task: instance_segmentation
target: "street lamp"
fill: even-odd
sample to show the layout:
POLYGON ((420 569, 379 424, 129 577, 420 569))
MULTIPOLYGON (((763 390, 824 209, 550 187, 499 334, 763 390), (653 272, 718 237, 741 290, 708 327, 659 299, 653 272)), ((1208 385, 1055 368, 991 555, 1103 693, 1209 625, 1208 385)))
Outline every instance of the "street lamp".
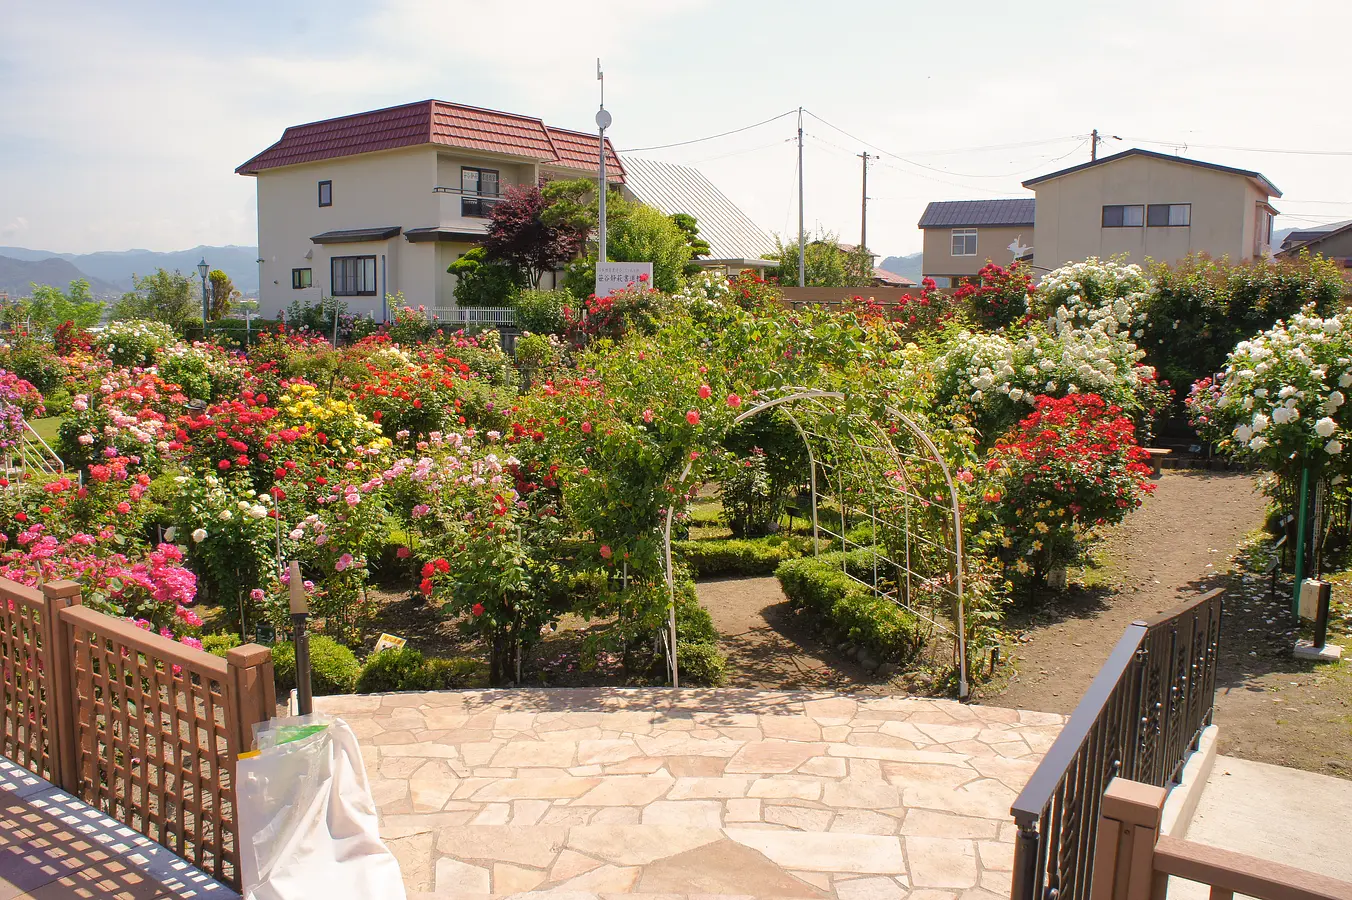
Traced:
POLYGON ((207 281, 210 268, 203 256, 197 267, 202 280, 202 340, 207 341, 208 299, 208 290, 207 281))

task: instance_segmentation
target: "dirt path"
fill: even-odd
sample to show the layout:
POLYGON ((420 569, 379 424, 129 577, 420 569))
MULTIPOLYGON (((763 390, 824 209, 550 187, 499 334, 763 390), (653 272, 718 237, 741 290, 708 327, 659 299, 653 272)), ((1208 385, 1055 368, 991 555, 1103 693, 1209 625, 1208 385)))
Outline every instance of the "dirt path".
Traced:
POLYGON ((1222 584, 1232 554, 1246 533, 1261 524, 1266 504, 1251 475, 1165 471, 1155 495, 1110 534, 1101 556, 1107 563, 1097 575, 1111 582, 1093 590, 1074 590, 1030 613, 1014 612, 1010 624, 1029 630, 1014 652, 1012 663, 1016 673, 1001 692, 982 699, 1007 706, 1070 713, 1127 625, 1176 606, 1183 599, 1222 584))
POLYGON ((713 579, 698 583, 699 601, 710 613, 722 639, 719 644, 728 657, 728 684, 737 687, 764 689, 796 689, 878 693, 887 691, 887 684, 823 642, 808 618, 797 615, 774 577, 713 579))

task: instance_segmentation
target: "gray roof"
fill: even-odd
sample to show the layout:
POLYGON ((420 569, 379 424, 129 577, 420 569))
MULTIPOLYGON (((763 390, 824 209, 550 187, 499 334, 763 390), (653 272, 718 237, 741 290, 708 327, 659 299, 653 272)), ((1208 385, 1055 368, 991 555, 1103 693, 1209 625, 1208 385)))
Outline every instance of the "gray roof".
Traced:
POLYGON ((1203 168, 1238 175, 1252 180, 1270 196, 1281 197, 1283 193, 1259 172, 1191 159, 1184 157, 1136 148, 1132 148, 1115 154, 1033 178, 1022 183, 1025 188, 1056 178, 1086 169, 1111 163, 1124 158, 1136 156, 1144 157, 1203 168))
POLYGON ((929 203, 918 224, 919 228, 969 227, 992 226, 1034 226, 1035 199, 1031 198, 1012 199, 939 201, 929 203))
POLYGON ((625 187, 640 201, 668 215, 686 213, 695 217, 701 238, 709 243, 712 258, 757 258, 774 250, 773 243, 767 234, 763 231, 699 171, 693 168, 626 155, 622 157, 626 178, 625 187))

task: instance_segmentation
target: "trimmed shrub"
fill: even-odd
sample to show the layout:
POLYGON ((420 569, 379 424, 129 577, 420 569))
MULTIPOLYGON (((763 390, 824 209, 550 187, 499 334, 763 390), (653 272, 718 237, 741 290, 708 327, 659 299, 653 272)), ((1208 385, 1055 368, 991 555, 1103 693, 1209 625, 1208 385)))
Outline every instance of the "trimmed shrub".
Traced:
POLYGON ((429 689, 426 677, 426 665, 422 652, 406 647, 398 649, 388 649, 371 656, 366 660, 356 681, 355 689, 357 693, 380 693, 429 689))
POLYGON ((681 684, 691 683, 708 686, 719 686, 726 680, 726 657, 719 650, 715 643, 708 641, 693 641, 677 640, 677 661, 681 684))
POLYGON ((486 686, 488 682, 488 668, 482 661, 470 658, 459 657, 457 658, 434 658, 426 660, 425 669, 431 690, 447 690, 486 686))
POLYGON ((515 309, 517 326, 525 331, 541 335, 562 334, 565 328, 564 308, 576 305, 577 301, 570 292, 563 290, 523 290, 516 295, 512 303, 515 309))
POLYGON ((676 621, 678 642, 717 642, 719 635, 708 611, 698 604, 690 581, 678 587, 676 610, 676 621), (683 588, 688 586, 691 590, 687 593, 683 588))
POLYGON ((846 635, 850 641, 865 646, 881 660, 901 661, 911 657, 923 646, 923 635, 918 619, 901 607, 877 596, 849 577, 843 568, 862 570, 872 565, 872 553, 866 549, 843 554, 836 552, 817 557, 786 561, 775 572, 786 595, 795 603, 809 609, 846 635))
MULTIPOLYGON (((317 696, 352 693, 361 667, 352 651, 326 635, 312 635, 309 640, 311 663, 313 693, 317 696)), ((296 669, 294 645, 290 642, 278 642, 272 646, 275 678, 279 691, 288 692, 296 686, 296 669)))
POLYGON ((237 634, 229 633, 220 634, 210 634, 202 637, 203 650, 216 656, 224 658, 228 651, 242 644, 237 634))
POLYGON ((809 539, 786 536, 772 536, 767 538, 694 540, 673 542, 673 550, 681 556, 697 577, 708 577, 730 575, 772 575, 781 562, 803 556, 811 548, 809 539))

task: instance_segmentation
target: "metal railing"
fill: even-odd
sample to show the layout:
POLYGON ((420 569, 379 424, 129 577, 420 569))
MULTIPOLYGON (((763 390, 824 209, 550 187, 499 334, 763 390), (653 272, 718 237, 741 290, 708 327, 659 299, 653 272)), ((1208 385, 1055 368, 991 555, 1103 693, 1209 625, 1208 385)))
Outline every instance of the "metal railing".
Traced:
POLYGON ((489 216, 493 207, 502 201, 502 195, 466 190, 462 188, 443 187, 439 186, 433 188, 434 193, 443 193, 461 196, 461 216, 472 218, 485 218, 489 216))
POLYGON ((489 325, 500 327, 516 327, 515 309, 504 307, 459 307, 455 308, 437 307, 432 310, 433 318, 440 322, 460 324, 489 325))
POLYGON ((1204 728, 1211 724, 1222 609, 1222 590, 1214 590, 1151 620, 1134 622, 1123 634, 1065 726, 1010 810, 1018 826, 1011 900, 1089 900, 1097 832, 1103 797, 1114 776, 1161 787, 1175 782, 1204 728))
POLYGON ((65 465, 62 459, 32 427, 25 418, 18 450, 20 458, 24 466, 53 476, 65 472, 65 465))

